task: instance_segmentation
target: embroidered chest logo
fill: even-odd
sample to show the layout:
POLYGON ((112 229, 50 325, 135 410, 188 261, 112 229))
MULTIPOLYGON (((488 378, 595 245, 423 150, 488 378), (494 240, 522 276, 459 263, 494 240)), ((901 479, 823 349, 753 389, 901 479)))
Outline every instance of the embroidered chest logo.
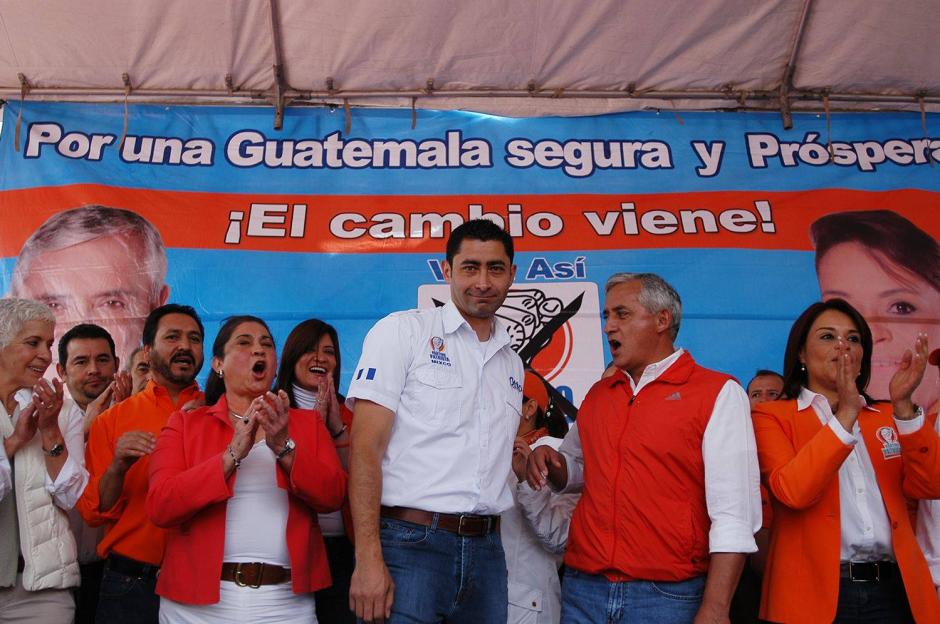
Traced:
POLYGON ((451 368, 452 364, 445 352, 446 345, 442 337, 434 336, 429 340, 430 348, 430 363, 444 366, 451 368))
POLYGON ((882 444, 882 452, 885 459, 900 457, 901 453, 901 448, 896 431, 891 427, 886 426, 878 429, 876 433, 876 437, 882 444))

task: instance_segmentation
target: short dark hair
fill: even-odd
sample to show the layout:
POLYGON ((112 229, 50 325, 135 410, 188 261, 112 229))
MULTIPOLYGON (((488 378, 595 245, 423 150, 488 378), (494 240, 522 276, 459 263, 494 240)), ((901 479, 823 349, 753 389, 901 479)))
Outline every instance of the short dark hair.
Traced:
POLYGON ((773 376, 778 378, 783 382, 783 376, 775 371, 768 369, 758 369, 750 380, 745 387, 747 389, 757 378, 765 376, 773 376))
POLYGON ((511 263, 514 258, 514 246, 511 236, 503 229, 488 219, 476 219, 467 221, 453 230, 448 239, 446 250, 446 260, 450 265, 460 249, 462 242, 466 239, 482 241, 498 241, 502 243, 511 263))
MULTIPOLYGON (((227 342, 231 339, 232 335, 239 325, 248 322, 253 322, 261 325, 271 334, 270 329, 265 321, 253 315, 236 315, 225 319, 217 334, 212 347, 212 356, 220 359, 224 357, 224 349, 227 342)), ((206 405, 214 405, 225 393, 225 381, 211 366, 205 388, 205 397, 206 405)))
POLYGON ((940 292, 940 246, 933 237, 902 216, 890 210, 852 211, 829 214, 818 219, 811 225, 810 234, 816 251, 815 260, 817 272, 822 258, 834 247, 843 243, 858 243, 871 253, 878 253, 899 267, 922 278, 936 290, 940 292))
POLYGON ((58 345, 58 361, 63 367, 67 364, 68 350, 68 344, 75 339, 103 339, 107 341, 112 357, 116 359, 116 352, 115 343, 112 337, 108 331, 99 325, 87 323, 83 323, 74 326, 65 333, 60 339, 58 345))
POLYGON ((841 312, 850 317, 859 332, 863 352, 860 373, 856 380, 858 391, 870 403, 871 399, 865 391, 870 379, 873 342, 871 330, 863 317, 856 309, 843 299, 836 298, 825 301, 813 303, 795 321, 790 331, 784 355, 783 394, 792 400, 799 396, 801 387, 806 387, 808 380, 807 371, 801 366, 800 353, 804 346, 811 326, 820 315, 829 310, 841 312))
POLYGON ((199 329, 201 336, 205 336, 204 326, 195 309, 191 306, 171 303, 159 307, 150 312, 145 322, 142 334, 142 344, 148 346, 153 347, 160 320, 165 316, 171 314, 183 314, 191 317, 196 323, 199 329))
POLYGON ((341 366, 340 349, 338 335, 335 328, 331 325, 319 319, 312 318, 303 321, 293 328, 286 340, 283 347, 275 386, 275 390, 283 390, 289 395, 291 407, 298 407, 295 400, 293 386, 296 380, 295 366, 300 357, 307 353, 316 349, 319 342, 324 335, 329 335, 333 342, 336 354, 336 365, 333 375, 334 388, 338 394, 341 366))

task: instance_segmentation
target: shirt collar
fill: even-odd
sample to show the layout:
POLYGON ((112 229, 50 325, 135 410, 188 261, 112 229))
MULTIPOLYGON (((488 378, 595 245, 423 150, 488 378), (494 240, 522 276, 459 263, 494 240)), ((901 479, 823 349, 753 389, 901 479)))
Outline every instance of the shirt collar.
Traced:
MULTIPOLYGON (((825 413, 831 413, 831 408, 825 396, 814 392, 805 387, 801 387, 799 395, 797 398, 797 405, 798 411, 802 411, 812 405, 820 409, 825 413)), ((869 405, 862 395, 864 405, 864 409, 874 412, 879 412, 878 408, 869 405)))
MULTIPOLYGON (((475 333, 473 329, 462 315, 451 300, 447 300, 449 301, 442 307, 443 327, 445 334, 454 334, 463 324, 470 331, 475 333)), ((496 316, 492 319, 491 338, 494 342, 494 346, 501 348, 509 343, 509 332, 507 326, 496 316)))
POLYGON ((657 362, 651 363, 646 367, 641 375, 639 382, 635 383, 629 374, 625 374, 634 390, 637 391, 639 387, 643 386, 658 378, 684 354, 684 349, 678 348, 668 356, 657 362))

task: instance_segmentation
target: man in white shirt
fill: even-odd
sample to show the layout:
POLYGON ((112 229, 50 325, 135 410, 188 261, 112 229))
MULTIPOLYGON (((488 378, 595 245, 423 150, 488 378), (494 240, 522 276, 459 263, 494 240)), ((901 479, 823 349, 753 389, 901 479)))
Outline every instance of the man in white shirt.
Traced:
POLYGON ((499 624, 506 621, 508 604, 505 558, 500 539, 498 516, 514 504, 507 477, 511 469, 512 445, 521 413, 523 363, 510 347, 507 329, 496 317, 515 276, 513 242, 507 233, 488 220, 471 220, 452 231, 442 272, 451 286, 451 301, 442 307, 394 313, 378 322, 369 333, 348 394, 354 410, 349 492, 356 543, 356 567, 351 581, 350 606, 365 622, 397 621, 499 624))
MULTIPOLYGON (((62 409, 69 413, 69 418, 83 422, 85 438, 95 417, 114 403, 121 401, 130 394, 130 374, 118 372, 119 361, 116 355, 114 340, 106 329, 95 324, 82 323, 73 327, 63 334, 57 344, 58 354, 57 373, 68 389, 70 397, 65 400, 62 409)), ((93 528, 86 525, 75 508, 68 510, 70 524, 77 543, 81 583, 76 593, 76 624, 94 623, 104 562, 97 556, 96 549, 103 532, 101 528, 93 528)))
POLYGON ((576 427, 571 430, 558 451, 546 445, 533 450, 528 461, 528 483, 537 490, 550 483, 555 490, 583 492, 571 522, 565 562, 567 570, 562 591, 562 622, 573 624, 652 622, 727 622, 730 602, 747 553, 757 551, 753 535, 761 526, 758 465, 748 398, 742 387, 728 375, 699 366, 685 350, 674 346, 681 319, 681 301, 675 290, 658 275, 619 273, 607 280, 603 327, 618 371, 596 383, 582 402, 576 427))

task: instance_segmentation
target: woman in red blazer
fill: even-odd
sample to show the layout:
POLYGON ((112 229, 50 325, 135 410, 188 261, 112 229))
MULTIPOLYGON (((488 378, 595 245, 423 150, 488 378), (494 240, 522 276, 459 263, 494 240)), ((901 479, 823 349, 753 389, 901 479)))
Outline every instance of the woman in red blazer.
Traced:
POLYGON ((772 622, 940 622, 940 609, 924 556, 915 541, 912 518, 916 498, 940 497, 940 449, 936 432, 923 425, 923 410, 913 405, 910 397, 922 379, 926 363, 928 341, 922 334, 902 359, 890 384, 891 402, 874 402, 864 394, 871 372, 872 335, 863 317, 844 300, 836 299, 811 305, 795 322, 789 336, 784 362, 785 394, 789 400, 758 404, 753 413, 762 477, 772 496, 773 519, 760 616, 772 622))
POLYGON ((317 412, 290 409, 286 394, 270 392, 277 361, 273 339, 267 325, 257 317, 241 316, 226 320, 213 345, 212 369, 206 391, 206 407, 174 413, 159 438, 152 457, 147 509, 154 524, 170 529, 156 592, 161 595, 160 622, 315 621, 313 592, 331 583, 316 513, 338 510, 345 496, 346 479, 330 436, 317 412))

